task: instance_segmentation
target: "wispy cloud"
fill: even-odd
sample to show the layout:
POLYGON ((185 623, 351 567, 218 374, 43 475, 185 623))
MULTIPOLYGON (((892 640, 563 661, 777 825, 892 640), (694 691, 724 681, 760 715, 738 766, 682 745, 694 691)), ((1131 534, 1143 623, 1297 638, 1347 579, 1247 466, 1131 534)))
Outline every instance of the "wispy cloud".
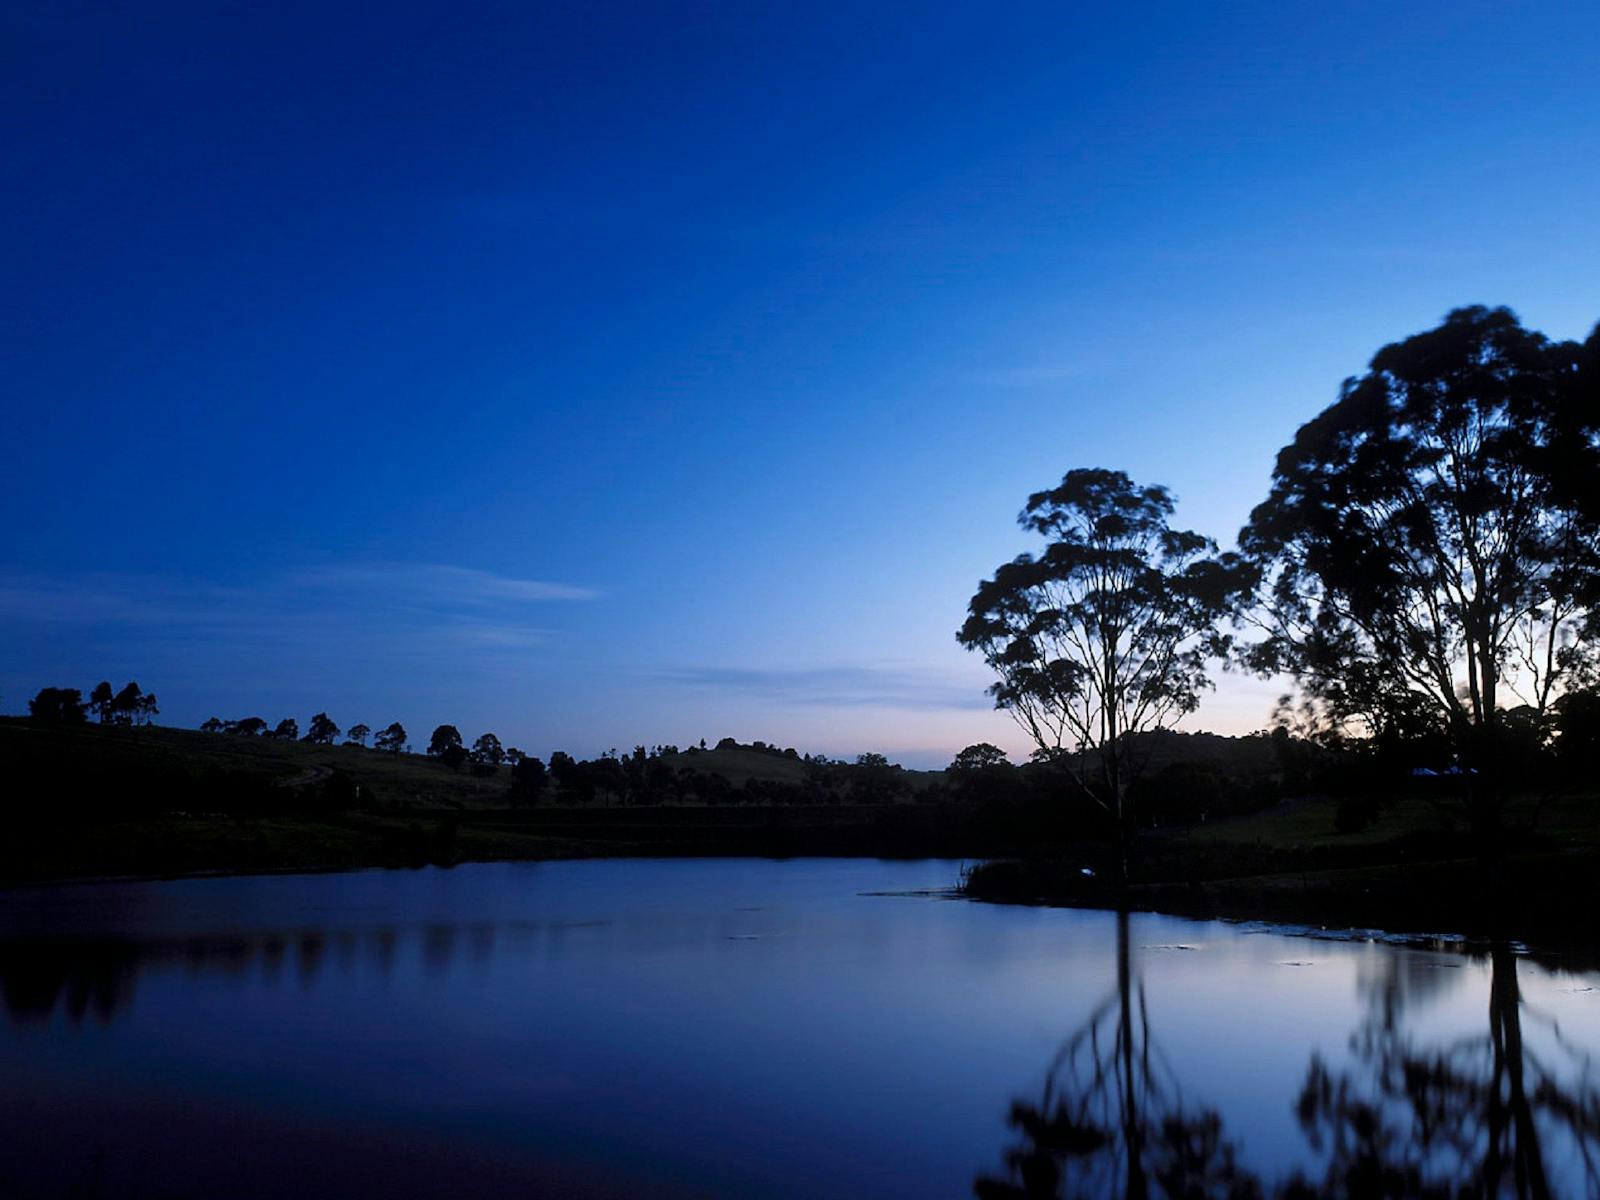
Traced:
POLYGON ((68 576, 0 575, 0 620, 11 626, 77 626, 143 630, 147 636, 250 643, 297 642, 318 636, 365 639, 427 635, 436 643, 449 643, 465 649, 504 650, 534 646, 551 632, 545 616, 549 604, 595 599, 600 593, 589 587, 502 575, 482 570, 441 564, 357 563, 269 573, 247 581, 224 583, 159 575, 90 573, 68 576))
POLYGON ((890 708, 917 711, 990 708, 992 702, 984 695, 983 684, 945 672, 910 667, 838 667, 814 668, 673 667, 655 672, 658 679, 692 688, 745 696, 767 702, 799 706, 890 708))
POLYGON ((572 601, 594 599, 600 595, 595 589, 554 582, 509 577, 477 569, 437 564, 358 563, 305 569, 287 576, 286 582, 302 588, 334 591, 381 591, 399 593, 415 601, 484 606, 494 606, 510 602, 572 601))

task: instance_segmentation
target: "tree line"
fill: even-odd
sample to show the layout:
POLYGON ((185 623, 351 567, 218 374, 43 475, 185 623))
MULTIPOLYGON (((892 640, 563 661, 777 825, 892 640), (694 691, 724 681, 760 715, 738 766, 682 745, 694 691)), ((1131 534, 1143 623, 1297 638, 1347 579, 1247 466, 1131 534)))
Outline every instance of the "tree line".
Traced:
POLYGON ((1384 347, 1278 455, 1267 494, 1225 554, 1209 536, 1173 527, 1170 490, 1103 467, 1071 469, 1057 486, 1029 496, 1018 524, 1046 540, 1043 551, 1019 555, 978 586, 956 639, 994 669, 993 699, 1031 737, 1037 758, 1056 764, 1075 795, 1105 813, 1121 836, 1130 826, 1129 790, 1143 772, 1141 734, 1164 729, 1195 710, 1217 667, 1291 678, 1297 690, 1280 705, 1279 725, 1326 746, 1434 740, 1467 786, 1464 803, 1485 847, 1495 845, 1518 747, 1530 738, 1547 749, 1566 739, 1600 701, 1595 635, 1600 620, 1600 325, 1584 343, 1555 341, 1524 327, 1509 309, 1456 309, 1437 328, 1384 347))
POLYGON ((147 726, 159 712, 157 696, 153 693, 144 692, 136 682, 130 682, 117 691, 109 681, 101 681, 92 690, 86 701, 78 688, 44 687, 28 703, 30 717, 35 723, 63 725, 86 724, 91 712, 102 725, 147 726))
POLYGON ((396 721, 375 735, 367 724, 356 724, 345 732, 323 711, 310 718, 306 732, 302 737, 297 720, 291 717, 282 718, 275 726, 257 715, 229 721, 213 716, 199 726, 204 733, 268 738, 324 745, 333 745, 342 732, 346 733, 346 745, 365 747, 369 737, 373 738, 373 748, 397 754, 409 748, 408 735, 403 725, 396 721))

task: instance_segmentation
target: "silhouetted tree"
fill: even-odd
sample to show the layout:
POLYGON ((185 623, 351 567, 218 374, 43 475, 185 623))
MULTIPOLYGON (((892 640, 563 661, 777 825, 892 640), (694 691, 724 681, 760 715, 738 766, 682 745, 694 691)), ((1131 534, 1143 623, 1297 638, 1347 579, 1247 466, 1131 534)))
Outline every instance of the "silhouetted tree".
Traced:
POLYGON ((447 744, 436 756, 441 763, 451 769, 459 771, 462 766, 468 761, 468 752, 464 746, 459 743, 447 744))
POLYGON ((92 691, 89 698, 89 706, 96 716, 101 724, 109 723, 112 717, 114 698, 113 688, 109 681, 100 681, 92 691))
POLYGON ((539 758, 532 756, 522 756, 514 763, 511 773, 510 799, 512 803, 530 806, 537 803, 547 784, 547 775, 545 765, 539 758))
POLYGON ((592 789, 578 763, 566 752, 558 750, 551 753, 549 763, 549 773, 556 786, 560 788, 564 798, 581 799, 589 799, 592 795, 592 789))
POLYGON ((237 734, 245 736, 260 736, 266 734, 269 728, 265 720, 259 717, 249 717, 233 723, 228 731, 237 734))
POLYGON ((293 718, 284 718, 273 730, 271 736, 276 739, 296 740, 299 734, 297 721, 293 718))
POLYGON ((138 684, 130 681, 113 698, 110 711, 113 723, 126 725, 133 724, 139 712, 143 693, 138 684))
POLYGON ((956 755, 947 769, 953 775, 958 776, 1010 765, 1005 752, 998 747, 988 743, 976 743, 965 748, 956 755))
POLYGON ((1119 832, 1125 828, 1124 791, 1139 770, 1134 734, 1163 727, 1195 708, 1208 681, 1205 664, 1228 647, 1216 624, 1230 609, 1242 580, 1232 557, 1216 558, 1214 543, 1199 534, 1170 528, 1173 501, 1164 486, 1137 486, 1123 472, 1098 469, 1070 470, 1058 487, 1031 495, 1018 524, 1049 539, 1041 555, 1021 554, 979 587, 957 639, 965 648, 979 652, 1000 677, 990 690, 997 707, 1010 713, 1044 755, 1067 767, 1080 792, 1114 816, 1119 832))
POLYGON ((319 712, 311 719, 305 739, 308 743, 319 744, 332 744, 339 734, 340 729, 325 712, 319 712))
POLYGON ((384 751, 397 754, 403 749, 407 741, 407 733, 404 727, 399 722, 395 722, 377 734, 374 741, 375 748, 384 751))
POLYGON ((29 716, 36 724, 61 725, 85 724, 86 720, 86 708, 80 689, 47 687, 40 690, 29 702, 29 716))
POLYGON ((1375 736, 1409 707, 1422 706, 1448 731, 1462 762, 1485 774, 1472 813, 1482 833, 1493 832, 1503 796, 1494 783, 1508 693, 1544 713, 1593 650, 1593 641, 1577 636, 1594 618, 1590 606, 1600 565, 1589 494, 1600 475, 1600 406, 1584 390, 1581 348, 1524 329, 1509 310, 1476 307, 1453 310, 1440 327, 1379 350, 1366 374, 1343 384, 1338 401, 1301 428, 1277 459, 1271 491, 1241 534, 1241 544, 1261 573, 1257 617, 1267 637, 1248 652, 1248 662, 1264 672, 1290 672, 1336 724, 1361 723, 1375 736))
POLYGON ((463 739, 457 728, 452 725, 444 724, 436 727, 431 736, 427 752, 428 756, 442 756, 450 747, 463 748, 463 739))
POLYGON ((148 726, 159 713, 157 695, 151 692, 142 694, 135 703, 134 714, 134 721, 141 726, 148 726))
POLYGON ((213 716, 200 725, 200 731, 210 734, 223 732, 227 725, 220 718, 213 716))
POLYGON ((505 753, 497 736, 491 732, 485 732, 475 742, 471 751, 472 762, 484 765, 497 766, 504 761, 505 753))
POLYGON ((371 735, 371 728, 365 724, 359 723, 348 729, 347 744, 354 744, 365 747, 367 737, 371 735))

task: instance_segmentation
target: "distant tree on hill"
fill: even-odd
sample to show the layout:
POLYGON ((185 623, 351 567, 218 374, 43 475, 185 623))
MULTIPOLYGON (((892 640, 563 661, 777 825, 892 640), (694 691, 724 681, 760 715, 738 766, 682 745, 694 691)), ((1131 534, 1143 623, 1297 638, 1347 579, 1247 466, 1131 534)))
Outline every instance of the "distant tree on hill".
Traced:
POLYGON ((384 751, 397 754, 403 749, 407 742, 407 733, 404 727, 398 721, 376 734, 374 741, 375 748, 384 751))
POLYGON ((988 743, 978 743, 966 747, 955 756, 948 769, 951 774, 957 775, 1009 765, 1006 753, 998 747, 988 743))
POLYGON ((200 731, 209 734, 214 734, 223 732, 227 724, 217 717, 213 716, 200 725, 200 731))
POLYGON ((431 736, 427 752, 429 756, 442 756, 450 747, 463 748, 463 737, 455 726, 447 724, 443 724, 436 727, 431 736))
POLYGON ((715 749, 720 750, 730 750, 739 748, 739 744, 735 738, 731 737, 723 737, 716 745, 715 749))
POLYGON ((854 800, 863 803, 888 803, 909 789, 902 769, 894 765, 881 753, 868 753, 859 754, 847 772, 854 800))
POLYGON ((957 754, 947 769, 947 777, 955 796, 963 802, 983 806, 992 810, 1020 803, 1025 793, 1025 779, 1008 760, 1004 751, 990 743, 976 743, 965 748, 957 754))
POLYGON ((47 687, 40 690, 29 703, 30 718, 37 724, 48 725, 76 725, 86 723, 86 708, 80 689, 47 687))
POLYGON ((462 744, 452 744, 447 746, 441 751, 436 756, 441 763, 453 770, 458 770, 467 763, 469 756, 467 749, 462 744))
POLYGON ((525 753, 517 747, 510 747, 505 750, 505 760, 514 767, 526 757, 525 753))
POLYGON ((159 714, 158 702, 155 692, 141 694, 135 705, 134 714, 134 720, 138 725, 147 726, 151 724, 154 717, 159 714))
POLYGON ((133 724, 140 711, 143 694, 137 682, 130 681, 116 694, 111 703, 110 713, 113 723, 124 725, 133 724))
POLYGON ((297 721, 293 718, 283 718, 270 735, 276 739, 297 740, 299 734, 297 721))
POLYGON ((348 730, 347 744, 353 744, 364 747, 367 739, 371 733, 370 727, 365 724, 358 723, 348 730))
POLYGON ((484 765, 498 766, 505 760, 505 753, 497 736, 491 732, 486 732, 475 741, 470 755, 473 762, 484 765))
POLYGON ((249 717, 232 723, 227 732, 233 733, 244 736, 261 736, 267 733, 269 728, 265 720, 259 717, 249 717))
POLYGON ((332 744, 340 732, 339 728, 325 712, 320 712, 311 719, 305 739, 308 743, 319 744, 332 744))
POLYGON ((102 725, 111 722, 114 699, 114 694, 112 686, 109 681, 100 681, 92 691, 89 698, 89 706, 95 714, 102 725))

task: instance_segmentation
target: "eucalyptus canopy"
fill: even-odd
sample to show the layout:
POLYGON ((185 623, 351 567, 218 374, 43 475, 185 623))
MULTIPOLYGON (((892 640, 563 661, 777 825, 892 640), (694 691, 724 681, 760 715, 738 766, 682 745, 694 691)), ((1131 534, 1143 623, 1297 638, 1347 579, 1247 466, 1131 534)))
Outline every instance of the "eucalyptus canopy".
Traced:
POLYGON ((1048 539, 1042 553, 1020 555, 979 586, 957 640, 981 654, 999 677, 989 692, 1032 738, 1041 756, 1072 764, 1083 791, 1120 818, 1123 792, 1137 766, 1132 735, 1165 726, 1196 708, 1208 681, 1206 663, 1227 647, 1216 625, 1228 607, 1235 578, 1230 561, 1216 558, 1214 542, 1200 534, 1169 527, 1174 502, 1165 487, 1136 485, 1124 472, 1103 469, 1075 469, 1057 487, 1030 496, 1018 524, 1048 539))
POLYGON ((1267 636, 1248 653, 1254 667, 1292 673, 1335 727, 1357 724, 1373 735, 1420 719, 1450 732, 1461 754, 1482 764, 1505 709, 1525 704, 1541 716, 1590 662, 1598 558, 1593 507, 1600 485, 1594 351, 1525 329, 1509 310, 1474 307, 1455 310, 1439 327, 1379 350, 1365 375, 1345 382, 1337 402, 1303 426, 1277 459, 1270 494, 1241 534, 1241 547, 1261 571, 1258 618, 1267 636))

